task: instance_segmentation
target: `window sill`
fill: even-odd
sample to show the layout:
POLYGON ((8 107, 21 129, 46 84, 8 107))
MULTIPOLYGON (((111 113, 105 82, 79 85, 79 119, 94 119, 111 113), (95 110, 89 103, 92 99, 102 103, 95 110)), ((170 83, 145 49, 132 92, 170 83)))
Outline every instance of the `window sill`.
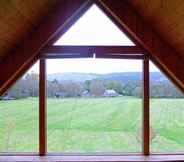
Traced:
POLYGON ((129 162, 129 161, 133 162, 138 161, 146 162, 146 161, 150 162, 154 162, 175 161, 184 161, 184 155, 152 155, 148 156, 136 155, 132 155, 114 156, 101 156, 103 155, 95 156, 83 156, 85 155, 77 156, 71 156, 64 155, 66 156, 56 155, 50 155, 39 157, 41 156, 31 156, 33 155, 27 156, 19 156, 15 155, 9 156, 4 155, 0 156, 0 162, 24 162, 22 161, 31 162, 58 162, 62 161, 69 162, 102 162, 108 162, 106 161, 113 162, 124 161, 129 162))

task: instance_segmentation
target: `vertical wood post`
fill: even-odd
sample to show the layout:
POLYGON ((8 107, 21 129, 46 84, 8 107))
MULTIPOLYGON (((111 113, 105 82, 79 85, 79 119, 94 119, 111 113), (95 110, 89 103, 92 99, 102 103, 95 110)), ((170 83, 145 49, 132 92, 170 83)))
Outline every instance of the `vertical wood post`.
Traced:
POLYGON ((143 61, 143 154, 145 155, 149 155, 150 153, 150 147, 149 149, 150 142, 149 144, 150 140, 150 124, 149 107, 149 59, 146 55, 143 61))
POLYGON ((39 154, 40 156, 44 156, 46 153, 46 64, 45 59, 40 59, 40 68, 39 91, 39 154))

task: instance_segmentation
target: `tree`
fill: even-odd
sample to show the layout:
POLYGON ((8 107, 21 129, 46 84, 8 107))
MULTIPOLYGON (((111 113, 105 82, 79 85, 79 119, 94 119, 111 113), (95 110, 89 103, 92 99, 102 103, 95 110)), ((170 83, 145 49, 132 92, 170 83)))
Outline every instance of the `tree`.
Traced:
POLYGON ((63 84, 60 83, 55 79, 52 81, 47 80, 47 96, 50 97, 55 97, 56 94, 60 92, 64 91, 64 89, 63 84))
POLYGON ((64 85, 63 83, 63 90, 67 95, 69 97, 74 97, 81 96, 81 94, 83 90, 83 88, 81 84, 79 83, 77 83, 70 81, 68 83, 67 81, 64 85))
POLYGON ((89 91, 90 89, 91 80, 86 80, 84 83, 84 89, 89 91))
POLYGON ((25 87, 29 93, 29 96, 32 97, 37 97, 39 94, 39 75, 35 73, 32 72, 32 73, 26 75, 25 77, 26 87, 25 87))
POLYGON ((102 96, 104 94, 105 90, 105 88, 102 81, 98 80, 92 80, 90 86, 90 93, 94 96, 102 96))
POLYGON ((142 82, 139 80, 130 80, 123 85, 123 90, 122 91, 123 95, 132 96, 137 96, 138 94, 141 95, 141 93, 137 91, 141 91, 140 90, 142 91, 142 82))
POLYGON ((106 89, 111 89, 116 91, 117 93, 122 94, 123 87, 121 82, 119 81, 114 80, 112 81, 105 82, 107 83, 105 85, 106 89))
POLYGON ((140 97, 144 96, 143 95, 142 87, 138 86, 135 88, 134 89, 132 92, 133 96, 140 97))
POLYGON ((8 92, 8 96, 9 95, 17 99, 21 98, 30 97, 37 97, 39 93, 39 75, 35 73, 29 73, 24 76, 17 82, 16 83, 8 92))
POLYGON ((26 81, 24 79, 20 79, 8 92, 7 94, 12 97, 16 99, 24 98, 29 96, 29 93, 27 89, 26 88, 26 81))

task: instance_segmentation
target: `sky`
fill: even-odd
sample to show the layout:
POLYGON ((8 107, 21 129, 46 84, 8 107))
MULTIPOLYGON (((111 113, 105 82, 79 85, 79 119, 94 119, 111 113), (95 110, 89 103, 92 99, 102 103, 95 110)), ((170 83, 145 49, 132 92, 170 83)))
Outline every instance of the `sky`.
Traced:
MULTIPOLYGON (((142 60, 138 60, 120 59, 105 59, 85 58, 83 59, 51 59, 47 60, 47 74, 58 73, 76 72, 81 73, 92 73, 103 74, 117 72, 142 72, 142 60)), ((38 62, 27 72, 34 72, 38 73, 39 71, 39 62, 38 62)), ((150 63, 150 72, 157 72, 159 71, 157 67, 151 62, 150 63)))
MULTIPOLYGON (((93 5, 66 33, 53 45, 124 45, 133 46, 134 44, 125 34, 121 32, 119 28, 115 26, 111 20, 95 5, 93 5)), ((142 60, 133 60, 111 59, 98 59, 90 58, 88 59, 53 59, 47 60, 47 74, 56 73, 70 72, 93 73, 97 73, 104 74, 102 73, 123 72, 129 72, 142 71, 142 60)), ((32 67, 29 71, 33 71, 38 72, 39 67, 37 63, 36 65, 32 67)), ((159 71, 151 62, 150 67, 150 71, 159 71)))
POLYGON ((131 46, 135 44, 122 32, 120 30, 100 9, 95 5, 93 5, 73 26, 53 45, 127 45, 131 46))

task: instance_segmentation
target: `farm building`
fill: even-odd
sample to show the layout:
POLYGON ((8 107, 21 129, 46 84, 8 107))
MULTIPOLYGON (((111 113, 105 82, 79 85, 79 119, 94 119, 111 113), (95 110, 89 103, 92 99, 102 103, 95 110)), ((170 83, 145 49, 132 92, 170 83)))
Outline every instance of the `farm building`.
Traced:
MULTIPOLYGON (((51 161, 184 161, 184 148, 183 139, 184 133, 182 121, 184 111, 182 110, 184 85, 184 0, 178 0, 55 0, 0 0, 0 95, 4 101, 0 101, 0 161, 37 161, 41 162, 51 161), (115 26, 117 31, 122 31, 117 36, 124 37, 125 43, 112 43, 110 34, 115 28, 101 25, 99 20, 96 24, 85 23, 90 31, 95 27, 101 31, 95 36, 87 30, 80 28, 76 31, 86 32, 83 37, 79 35, 77 38, 86 38, 93 42, 92 38, 98 42, 98 38, 103 36, 102 32, 106 32, 104 38, 108 44, 88 43, 69 43, 61 44, 57 41, 68 32, 94 6, 98 9, 92 11, 102 13, 115 26), (96 67, 97 74, 93 74, 87 67, 89 63, 87 58, 103 60, 139 60, 142 64, 138 79, 133 78, 131 83, 117 77, 120 71, 116 69, 116 73, 104 76, 110 83, 105 82, 103 78, 98 80, 103 68, 96 67), (88 63, 79 67, 83 70, 89 70, 85 81, 81 80, 82 75, 77 72, 75 85, 68 84, 64 87, 56 80, 52 82, 47 80, 47 73, 53 70, 46 67, 48 60, 76 60, 81 58, 88 63), (168 93, 168 98, 161 100, 166 102, 155 106, 157 99, 150 97, 151 85, 149 81, 151 74, 151 61, 169 80, 178 90, 167 84, 163 78, 156 78, 162 85, 164 93, 168 93), (54 90, 63 88, 76 96, 89 96, 89 87, 98 95, 108 96, 90 99, 85 97, 79 101, 75 98, 67 99, 62 101, 63 109, 56 107, 60 104, 57 99, 67 94, 61 93, 56 94, 54 90), (14 92, 19 93, 20 87, 29 97, 16 101, 11 97, 5 95, 10 88, 14 88, 14 92), (30 73, 24 77, 24 82, 19 83, 16 87, 12 87, 37 61, 39 64, 38 68, 39 74, 30 73), (165 104, 172 104, 168 100, 175 95, 175 112, 165 104), (132 120, 128 112, 134 117, 138 116, 138 109, 135 110, 135 105, 141 107, 140 117, 132 120), (121 96, 117 89, 121 91, 124 84, 128 96, 121 96), (165 120, 154 119, 168 113, 171 118, 163 117, 165 120), (160 111, 153 113, 151 106, 157 107, 160 111), (47 97, 47 90, 55 97, 54 99, 47 97), (125 104, 122 108, 123 115, 120 111, 121 104, 125 104), (13 109, 17 103, 18 112, 13 109), (136 98, 132 93, 137 94, 140 98, 136 98), (80 108, 81 112, 77 110, 76 105, 80 108), (111 88, 105 90, 105 85, 111 88), (126 111, 129 105, 131 111, 126 111), (171 125, 176 130, 169 129, 171 125), (100 136, 100 140, 93 141, 100 136), (172 94, 169 89, 174 89, 172 94), (31 111, 26 111, 28 106, 31 111), (179 95, 174 93, 181 91, 179 95), (56 130, 59 126, 62 130, 56 130), (32 129, 37 130, 33 134, 32 129), (153 141, 159 141, 156 145, 153 141), (92 84, 87 83, 92 80, 92 84), (54 115, 49 118, 49 114, 54 115), (4 100, 13 100, 7 102, 4 100)), ((71 61, 67 66, 75 67, 76 63, 71 61)), ((112 73, 110 68, 112 64, 108 62, 107 70, 112 73)), ((101 16, 90 16, 94 21, 101 16)), ((160 89, 157 85, 155 92, 160 94, 160 89)), ((58 66, 55 70, 63 70, 58 66)), ((132 62, 130 68, 135 66, 132 62)), ((64 77, 63 82, 67 83, 64 77)))
POLYGON ((0 99, 3 100, 14 100, 16 99, 12 97, 7 94, 3 95, 0 99))
POLYGON ((107 89, 107 91, 106 89, 103 95, 105 97, 115 97, 119 95, 115 90, 111 89, 107 89))

